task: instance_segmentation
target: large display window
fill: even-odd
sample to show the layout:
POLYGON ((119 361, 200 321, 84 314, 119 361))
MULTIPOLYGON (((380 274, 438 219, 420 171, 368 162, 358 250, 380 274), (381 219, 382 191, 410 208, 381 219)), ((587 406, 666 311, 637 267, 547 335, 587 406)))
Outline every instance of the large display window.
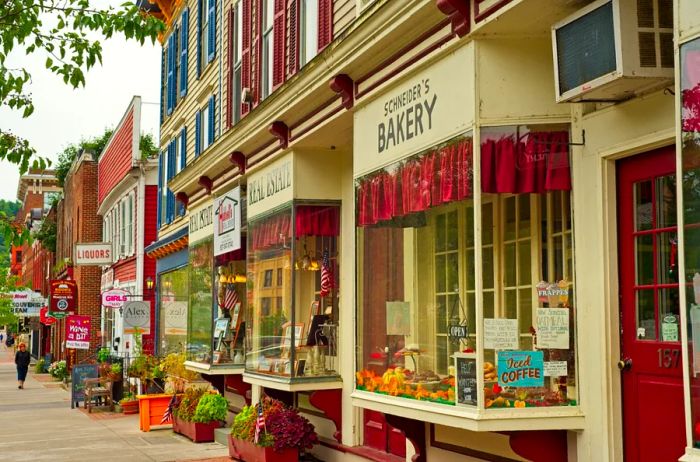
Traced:
POLYGON ((188 321, 187 350, 186 354, 187 360, 199 363, 210 363, 212 359, 213 345, 213 323, 216 307, 213 297, 213 268, 214 264, 213 251, 213 239, 209 238, 190 247, 189 266, 189 302, 188 321))
POLYGON ((268 376, 284 381, 289 380, 309 381, 337 377, 338 264, 337 259, 339 230, 339 206, 335 204, 295 202, 271 213, 249 220, 248 241, 248 314, 245 318, 251 321, 246 335, 247 343, 246 372, 268 376))
POLYGON ((356 389, 404 399, 432 402, 447 406, 468 406, 482 409, 538 407, 576 404, 576 374, 573 254, 568 138, 567 126, 518 126, 481 129, 480 191, 475 191, 473 136, 464 135, 356 179, 358 347, 356 389))
POLYGON ((214 281, 218 310, 217 317, 214 321, 213 345, 214 351, 212 363, 216 365, 232 365, 243 366, 245 362, 245 337, 246 327, 245 316, 247 303, 246 292, 246 269, 245 252, 240 250, 215 257, 216 276, 214 281))
POLYGON ((158 289, 159 305, 159 354, 164 355, 171 353, 180 353, 184 352, 187 339, 187 314, 188 292, 188 270, 187 265, 177 269, 159 275, 158 289))

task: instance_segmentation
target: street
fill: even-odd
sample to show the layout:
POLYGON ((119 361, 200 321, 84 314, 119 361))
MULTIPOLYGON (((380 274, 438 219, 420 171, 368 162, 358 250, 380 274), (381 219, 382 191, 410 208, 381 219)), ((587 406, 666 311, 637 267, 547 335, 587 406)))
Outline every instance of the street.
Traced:
POLYGON ((3 344, 0 348, 0 460, 11 461, 98 461, 102 462, 119 461, 199 461, 216 462, 228 460, 226 447, 215 443, 194 444, 184 437, 174 434, 170 429, 156 430, 147 433, 139 431, 137 415, 127 415, 98 411, 89 416, 84 411, 70 408, 69 395, 57 382, 51 382, 49 374, 42 374, 37 379, 31 366, 23 391, 17 388, 16 373, 11 350, 9 352, 3 344))

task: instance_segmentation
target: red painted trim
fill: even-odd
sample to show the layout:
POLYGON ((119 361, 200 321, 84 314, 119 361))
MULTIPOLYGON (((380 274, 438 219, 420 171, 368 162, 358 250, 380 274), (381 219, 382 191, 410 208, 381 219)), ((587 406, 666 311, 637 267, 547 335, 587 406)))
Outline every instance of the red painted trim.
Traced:
POLYGON ((320 390, 312 392, 309 398, 309 401, 313 406, 322 411, 325 416, 333 422, 336 428, 333 436, 340 444, 342 441, 342 391, 338 389, 333 390, 320 390))
POLYGON ((273 136, 279 140, 281 149, 286 149, 288 145, 290 131, 288 126, 284 122, 280 121, 275 121, 269 126, 268 130, 273 136))
POLYGON ((352 447, 337 443, 331 440, 320 439, 320 445, 345 454, 352 454, 370 461, 377 462, 405 462, 405 458, 384 452, 365 446, 356 446, 352 447))
POLYGON ((471 27, 469 5, 469 0, 436 0, 436 5, 440 11, 447 15, 450 19, 452 24, 452 32, 461 37, 462 37, 469 33, 471 27))
POLYGON ((346 74, 339 74, 333 77, 329 83, 329 88, 342 97, 343 106, 347 109, 351 109, 354 104, 354 81, 346 74))
POLYGON ((211 192, 213 185, 213 180, 208 177, 208 176, 203 175, 199 177, 198 184, 202 186, 206 191, 207 194, 211 194, 211 192))
POLYGON ((511 2, 513 0, 501 0, 489 8, 485 9, 484 11, 480 11, 479 5, 486 0, 474 0, 474 21, 479 22, 494 14, 497 11, 511 2))
MULTIPOLYGON (((233 100, 232 96, 233 66, 233 49, 234 45, 233 40, 233 29, 235 25, 234 7, 230 7, 228 13, 228 32, 227 36, 228 44, 228 48, 226 58, 227 71, 226 76, 227 100, 226 121, 226 127, 227 129, 231 127, 233 118, 232 104, 233 100)), ((219 104, 223 104, 223 100, 222 102, 219 104)))
POLYGON ((243 175, 246 170, 246 158, 245 154, 239 151, 233 151, 229 156, 229 161, 233 164, 237 166, 239 171, 238 172, 239 175, 243 175))

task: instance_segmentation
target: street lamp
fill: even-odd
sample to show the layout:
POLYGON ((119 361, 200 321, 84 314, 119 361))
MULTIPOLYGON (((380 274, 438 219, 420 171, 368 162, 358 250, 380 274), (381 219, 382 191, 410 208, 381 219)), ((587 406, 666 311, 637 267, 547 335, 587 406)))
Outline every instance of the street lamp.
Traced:
POLYGON ((150 291, 153 290, 154 285, 154 281, 153 280, 150 276, 146 278, 146 289, 150 291))

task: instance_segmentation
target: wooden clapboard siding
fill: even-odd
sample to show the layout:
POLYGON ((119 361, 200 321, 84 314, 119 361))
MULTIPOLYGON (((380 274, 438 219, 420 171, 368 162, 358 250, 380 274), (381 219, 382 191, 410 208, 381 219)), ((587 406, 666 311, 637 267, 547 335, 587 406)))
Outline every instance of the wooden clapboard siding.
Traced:
POLYGON ((102 203, 109 192, 119 183, 132 167, 133 161, 133 129, 134 125, 133 114, 133 107, 130 107, 129 111, 114 133, 99 160, 98 173, 98 204, 102 203))
POLYGON ((351 25, 356 16, 356 8, 357 4, 356 0, 334 0, 333 5, 333 38, 337 37, 344 29, 351 25))

